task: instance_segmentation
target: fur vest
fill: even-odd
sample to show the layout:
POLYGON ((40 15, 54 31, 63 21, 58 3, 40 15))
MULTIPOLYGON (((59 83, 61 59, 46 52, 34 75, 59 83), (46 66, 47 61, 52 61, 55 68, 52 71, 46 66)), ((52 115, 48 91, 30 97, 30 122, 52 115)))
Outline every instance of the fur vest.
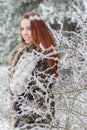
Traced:
POLYGON ((48 62, 48 61, 44 55, 41 55, 41 52, 38 51, 32 46, 25 51, 24 49, 23 53, 20 53, 16 65, 14 66, 14 70, 13 77, 11 80, 10 87, 13 94, 14 95, 16 96, 16 99, 13 100, 12 111, 14 111, 15 114, 13 115, 14 119, 14 128, 18 128, 21 130, 29 130, 35 127, 36 128, 40 129, 44 128, 48 129, 52 125, 52 121, 54 117, 54 96, 52 90, 53 85, 52 74, 50 67, 50 65, 48 62))

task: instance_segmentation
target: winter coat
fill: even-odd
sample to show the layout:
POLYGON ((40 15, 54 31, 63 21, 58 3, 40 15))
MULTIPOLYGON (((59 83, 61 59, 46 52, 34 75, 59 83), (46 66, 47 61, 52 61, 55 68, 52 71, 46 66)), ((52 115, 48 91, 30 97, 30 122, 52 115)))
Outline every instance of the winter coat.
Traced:
POLYGON ((13 78, 11 79, 10 88, 13 94, 13 97, 17 97, 13 100, 12 110, 14 111, 14 115, 13 116, 15 120, 14 124, 14 128, 19 128, 19 130, 29 130, 33 128, 38 128, 38 130, 40 129, 40 130, 44 128, 46 130, 52 125, 52 121, 54 118, 54 107, 55 105, 54 100, 54 96, 52 91, 53 83, 52 72, 50 68, 51 67, 48 61, 45 56, 39 54, 41 53, 30 46, 30 50, 26 51, 22 54, 21 54, 17 63, 15 67, 14 68, 13 78))

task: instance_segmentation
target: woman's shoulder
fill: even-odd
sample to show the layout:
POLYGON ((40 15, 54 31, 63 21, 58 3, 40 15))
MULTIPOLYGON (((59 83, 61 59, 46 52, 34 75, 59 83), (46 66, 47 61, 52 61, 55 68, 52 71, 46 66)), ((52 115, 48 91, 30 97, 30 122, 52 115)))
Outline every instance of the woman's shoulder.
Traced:
POLYGON ((8 56, 8 62, 10 65, 11 62, 14 58, 18 51, 18 46, 16 46, 10 53, 8 56))

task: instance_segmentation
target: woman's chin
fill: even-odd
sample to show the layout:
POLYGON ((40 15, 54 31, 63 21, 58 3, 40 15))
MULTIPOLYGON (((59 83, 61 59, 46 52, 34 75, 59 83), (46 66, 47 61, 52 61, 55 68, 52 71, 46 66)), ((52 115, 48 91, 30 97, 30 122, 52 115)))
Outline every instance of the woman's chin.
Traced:
POLYGON ((31 44, 33 42, 31 41, 26 41, 25 40, 26 44, 31 44))

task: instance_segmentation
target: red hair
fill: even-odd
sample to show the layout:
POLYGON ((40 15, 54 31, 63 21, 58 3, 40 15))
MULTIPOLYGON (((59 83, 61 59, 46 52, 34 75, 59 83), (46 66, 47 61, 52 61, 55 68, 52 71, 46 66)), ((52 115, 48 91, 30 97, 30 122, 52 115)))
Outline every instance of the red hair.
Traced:
MULTIPOLYGON (((56 44, 54 40, 53 39, 53 38, 50 33, 48 28, 43 20, 39 19, 41 20, 39 20, 33 19, 35 20, 30 20, 31 28, 31 34, 32 38, 33 42, 32 40, 33 44, 37 47, 36 48, 41 51, 40 44, 41 42, 43 46, 45 49, 46 49, 50 47, 50 46, 54 46, 55 48, 56 44)), ((57 71, 58 67, 57 69, 58 60, 50 59, 49 58, 49 62, 51 66, 55 65, 52 70, 56 75, 57 77, 57 71)), ((36 15, 40 17, 40 15, 36 13, 32 12, 27 12, 29 13, 25 13, 22 18, 21 21, 26 18, 27 19, 31 18, 29 17, 31 16, 35 16, 36 15)), ((60 58, 59 54, 56 54, 52 55, 52 57, 56 58, 60 58)), ((22 44, 24 41, 24 40, 21 34, 21 28, 20 31, 20 35, 22 44)), ((53 50, 52 48, 49 52, 45 52, 45 54, 49 53, 53 51, 53 50)))

